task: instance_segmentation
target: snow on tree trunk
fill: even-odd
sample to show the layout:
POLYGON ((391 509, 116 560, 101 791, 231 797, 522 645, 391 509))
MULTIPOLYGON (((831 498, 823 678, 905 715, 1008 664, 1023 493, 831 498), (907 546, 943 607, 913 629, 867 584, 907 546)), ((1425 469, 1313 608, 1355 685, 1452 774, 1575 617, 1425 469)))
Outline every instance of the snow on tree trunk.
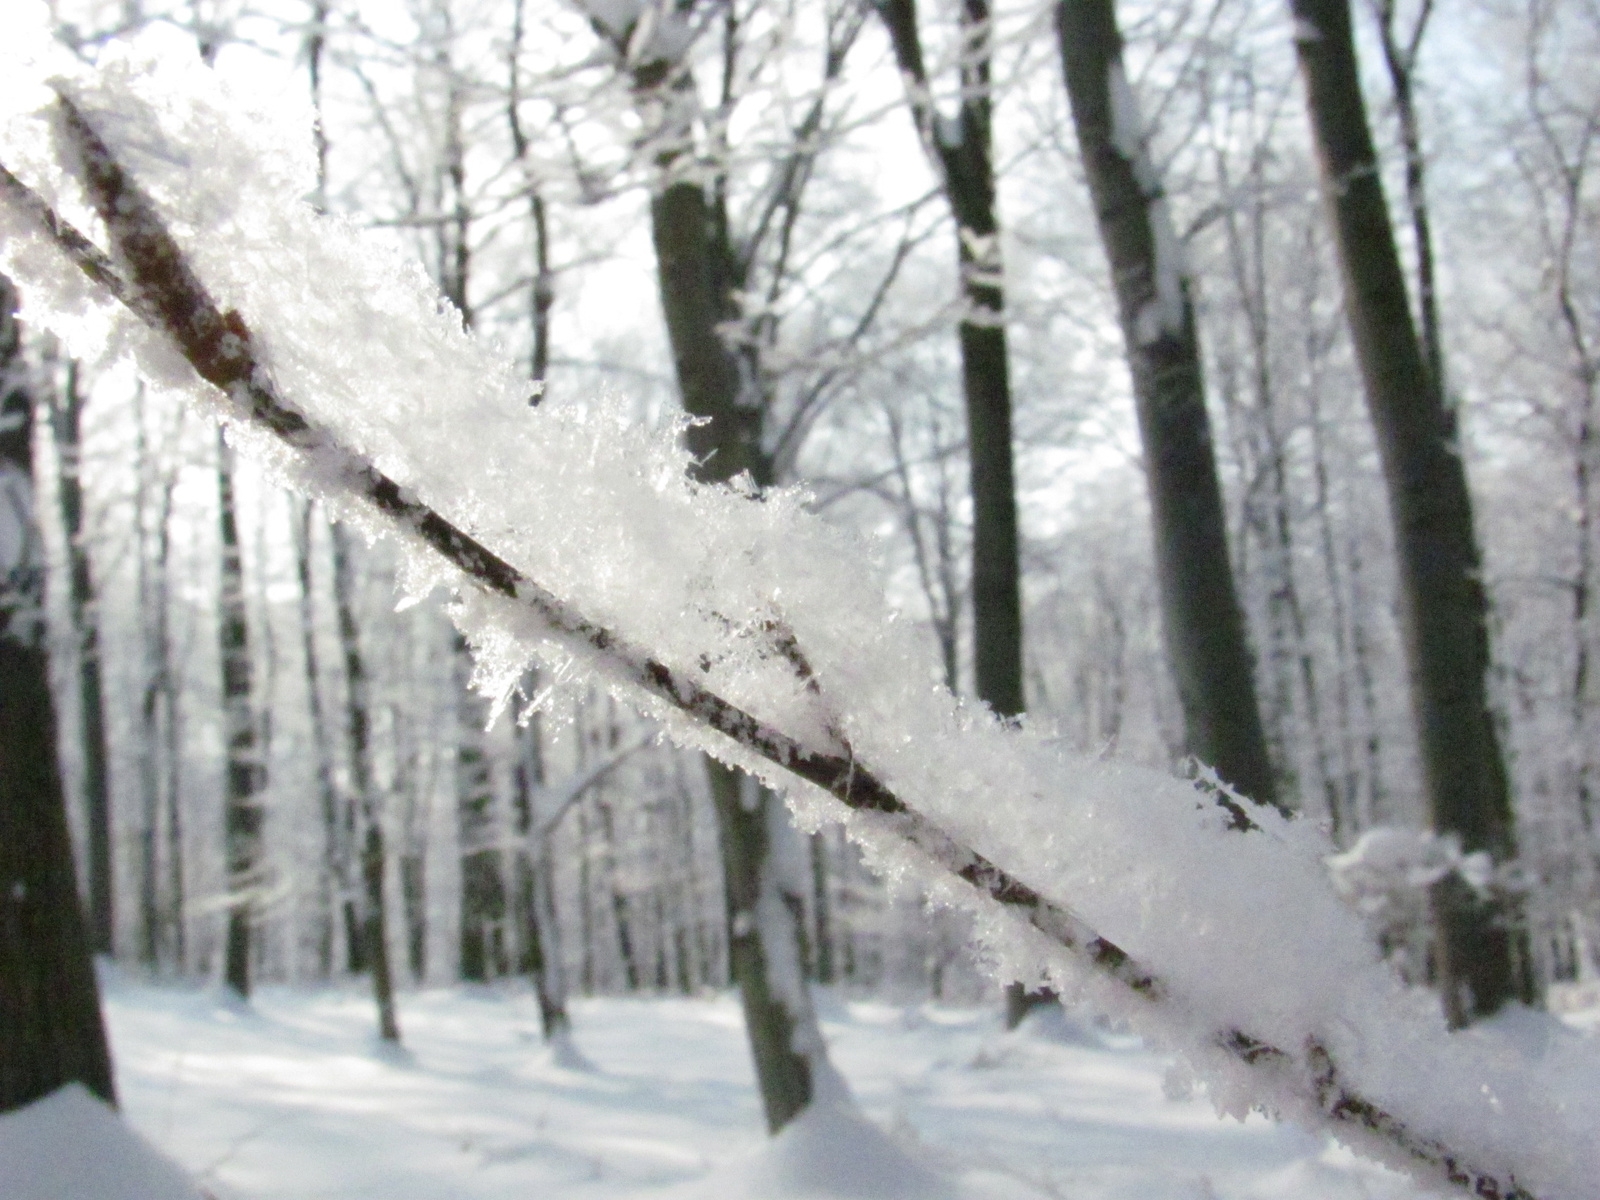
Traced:
MULTIPOLYGON (((717 817, 729 927, 729 970, 741 993, 749 1038, 769 1131, 775 1134, 811 1103, 817 1071, 826 1065, 826 1049, 810 1007, 802 966, 803 913, 777 917, 787 891, 773 874, 781 865, 779 849, 791 835, 776 831, 789 823, 788 811, 766 789, 708 756, 704 763, 717 817)), ((766 399, 724 343, 722 324, 740 317, 734 294, 737 268, 725 211, 716 210, 699 182, 673 181, 651 199, 652 236, 657 259, 659 287, 683 410, 702 421, 686 429, 685 438, 699 479, 712 483, 743 477, 759 488, 773 483, 774 466, 763 445, 766 399)), ((669 76, 664 103, 672 113, 688 103, 682 79, 669 76)), ((665 174, 683 150, 673 149, 660 165, 665 174)))
POLYGON ((818 1075, 826 1070, 825 1045, 810 999, 800 951, 804 919, 803 893, 792 874, 797 838, 786 808, 770 790, 741 772, 707 758, 707 776, 719 821, 729 935, 729 971, 739 988, 769 1132, 776 1134, 812 1102, 818 1075))
MULTIPOLYGON (((540 812, 539 800, 546 787, 541 714, 535 710, 516 728, 515 806, 518 846, 514 859, 514 906, 517 943, 517 969, 531 979, 540 1013, 542 1034, 548 1043, 564 1042, 570 1038, 570 1020, 567 1010, 567 991, 559 926, 554 907, 551 825, 558 815, 540 812)), ((531 692, 537 689, 536 675, 527 689, 531 692)))

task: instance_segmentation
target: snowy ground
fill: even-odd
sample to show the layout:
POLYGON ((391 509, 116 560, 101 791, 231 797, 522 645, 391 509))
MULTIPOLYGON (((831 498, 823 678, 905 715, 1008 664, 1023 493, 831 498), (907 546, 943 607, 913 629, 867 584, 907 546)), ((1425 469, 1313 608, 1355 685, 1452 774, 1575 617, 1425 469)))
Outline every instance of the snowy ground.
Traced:
POLYGON ((775 1153, 763 1137, 736 1003, 728 998, 597 999, 575 1006, 577 1041, 593 1070, 563 1068, 541 1047, 532 1001, 516 990, 436 990, 402 997, 406 1052, 385 1055, 373 1041, 370 1001, 360 992, 263 990, 249 1011, 228 1005, 211 992, 159 988, 114 978, 106 998, 123 1104, 131 1123, 220 1200, 486 1200, 503 1197, 585 1200, 661 1196, 730 1200, 803 1194, 781 1172, 810 1157, 836 1180, 830 1195, 943 1194, 963 1200, 1064 1197, 1080 1200, 1396 1200, 1421 1195, 1403 1181, 1289 1127, 1218 1119, 1204 1100, 1169 1096, 1167 1063, 1132 1040, 1066 1020, 1006 1037, 997 1031, 995 1011, 823 999, 824 1022, 834 1055, 866 1113, 916 1162, 950 1180, 949 1187, 886 1188, 884 1172, 905 1174, 905 1160, 847 1132, 775 1153))

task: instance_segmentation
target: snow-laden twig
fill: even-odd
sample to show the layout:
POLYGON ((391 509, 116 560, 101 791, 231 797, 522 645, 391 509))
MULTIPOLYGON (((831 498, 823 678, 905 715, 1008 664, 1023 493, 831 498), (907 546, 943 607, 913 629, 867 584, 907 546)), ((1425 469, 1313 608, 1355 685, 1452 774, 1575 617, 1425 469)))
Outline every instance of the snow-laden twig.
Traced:
MULTIPOLYGON (((952 836, 890 788, 858 754, 832 714, 793 631, 780 621, 764 621, 765 658, 784 664, 817 708, 821 733, 790 733, 575 608, 418 498, 356 449, 316 426, 280 394, 258 350, 258 336, 239 313, 219 308, 169 231, 155 204, 124 169, 78 104, 63 91, 56 116, 68 174, 77 177, 108 231, 109 255, 64 220, 48 202, 0 163, 0 198, 16 213, 26 214, 88 279, 128 307, 175 347, 199 375, 223 393, 228 418, 269 432, 313 464, 315 479, 372 509, 402 537, 427 546, 487 593, 505 598, 536 614, 548 633, 604 665, 610 674, 795 777, 820 787, 855 812, 870 814, 874 830, 891 831, 915 850, 1151 1006, 1178 1006, 1182 1001, 1169 984, 1074 913, 952 836)), ((1325 1127, 1353 1145, 1434 1183, 1452 1183, 1489 1200, 1536 1200, 1504 1166, 1474 1161, 1468 1151, 1417 1132, 1406 1118, 1367 1098, 1345 1079, 1326 1040, 1309 1034, 1301 1045, 1276 1045, 1235 1026, 1211 1032, 1208 1044, 1252 1069, 1264 1101, 1325 1127)), ((1260 831, 1238 800, 1218 792, 1235 828, 1260 831)))

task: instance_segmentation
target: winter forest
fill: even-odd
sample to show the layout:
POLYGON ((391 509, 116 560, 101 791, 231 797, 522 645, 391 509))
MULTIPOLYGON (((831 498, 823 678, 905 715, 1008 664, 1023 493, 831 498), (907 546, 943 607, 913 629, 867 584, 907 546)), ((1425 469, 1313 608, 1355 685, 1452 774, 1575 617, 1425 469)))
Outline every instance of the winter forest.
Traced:
MULTIPOLYGON (((741 1119, 788 1150, 710 1196, 1403 1196, 1431 1186, 1484 1197, 1594 1197, 1600 979, 1600 358, 1600 5, 1580 0, 404 0, 31 0, 0 66, 0 1187, 32 1198, 19 1149, 111 1136, 95 1108, 73 1108, 49 1136, 14 1131, 74 1079, 153 1135, 139 1090, 160 1041, 236 1020, 344 1020, 374 1062, 416 1069, 414 1033, 514 1020, 549 1079, 605 1081, 600 1045, 691 1058, 705 1011, 737 1028, 720 1051, 752 1089, 741 1119), (1389 1166, 1270 1177, 972 1173, 959 1130, 856 1110, 897 1054, 1008 1063, 1019 1096, 1061 1085, 1079 1043, 1231 1117, 1265 1112, 1389 1166)), ((676 1167, 643 1183, 537 1184, 558 1196, 638 1196, 706 1174, 676 1167)), ((219 1199, 278 1193, 185 1161, 219 1199)), ((195 1195, 124 1183, 105 1197, 195 1195)))

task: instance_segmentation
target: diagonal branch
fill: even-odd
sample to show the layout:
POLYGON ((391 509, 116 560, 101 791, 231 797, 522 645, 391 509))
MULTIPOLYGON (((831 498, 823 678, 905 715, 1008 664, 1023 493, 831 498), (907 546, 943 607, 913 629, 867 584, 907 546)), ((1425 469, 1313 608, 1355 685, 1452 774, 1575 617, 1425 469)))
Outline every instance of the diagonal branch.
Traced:
MULTIPOLYGON (((337 478, 347 493, 379 511, 391 526, 427 545, 484 590, 517 602, 538 614, 552 632, 600 657, 613 671, 657 701, 726 737, 799 779, 820 787, 852 810, 868 814, 927 858, 1028 922, 1035 930, 1136 995, 1157 1004, 1173 1000, 1168 985, 1071 912, 956 840, 907 804, 856 757, 847 740, 834 729, 840 745, 828 752, 811 748, 589 619, 404 489, 362 456, 313 426, 279 394, 242 316, 220 310, 171 236, 153 203, 127 174, 70 96, 60 95, 62 140, 78 161, 72 165, 108 231, 110 256, 66 222, 37 194, 0 163, 0 200, 31 216, 81 271, 176 346, 200 376, 222 392, 231 417, 269 431, 318 465, 321 476, 337 478)), ((1537 1200, 1510 1176, 1469 1164, 1458 1151, 1422 1134, 1346 1085, 1326 1047, 1310 1038, 1298 1056, 1234 1028, 1216 1032, 1212 1044, 1273 1079, 1273 1090, 1296 1095, 1307 1116, 1319 1117, 1332 1131, 1434 1183, 1450 1182, 1488 1200, 1537 1200)), ((774 628, 772 649, 803 677, 806 659, 783 629, 774 628)), ((1252 830, 1257 828, 1237 802, 1223 793, 1217 798, 1252 830)))

